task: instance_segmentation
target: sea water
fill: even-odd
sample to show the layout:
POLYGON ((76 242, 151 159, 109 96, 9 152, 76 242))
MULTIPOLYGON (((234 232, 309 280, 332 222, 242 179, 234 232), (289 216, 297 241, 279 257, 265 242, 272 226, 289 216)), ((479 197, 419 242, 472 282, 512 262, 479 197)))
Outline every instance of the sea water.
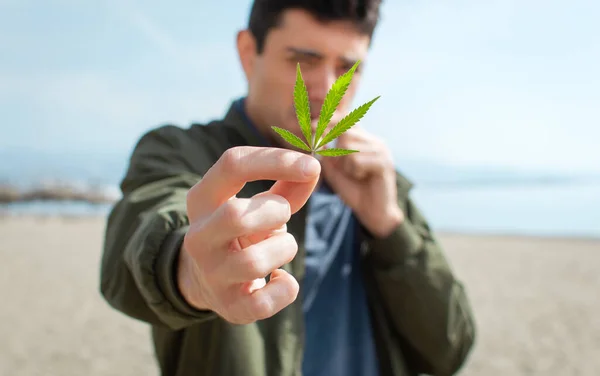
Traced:
MULTIPOLYGON (((427 170, 427 166, 415 166, 407 168, 415 185, 411 196, 436 231, 471 233, 514 234, 549 236, 579 236, 600 238, 600 180, 597 176, 587 180, 557 179, 552 180, 534 179, 533 175, 509 174, 493 175, 493 170, 464 171, 455 169, 427 170)), ((64 181, 77 181, 81 183, 104 184, 111 195, 118 193, 117 185, 125 170, 127 158, 123 156, 99 158, 72 158, 29 155, 29 159, 12 156, 8 160, 19 160, 20 164, 3 164, 0 168, 0 181, 15 183, 31 183, 33 178, 53 178, 64 181)), ((0 215, 9 213, 80 215, 107 215, 111 205, 95 205, 77 202, 28 202, 0 206, 0 215)))
MULTIPOLYGON (((514 234, 548 236, 565 236, 600 237, 600 184, 555 185, 520 187, 497 187, 465 186, 458 188, 415 188, 412 195, 413 200, 424 213, 435 231, 498 234, 514 234)), ((108 204, 96 205, 78 202, 31 202, 6 205, 0 205, 0 213, 42 214, 47 215, 57 214, 78 216, 99 215, 106 216, 111 208, 108 204)))

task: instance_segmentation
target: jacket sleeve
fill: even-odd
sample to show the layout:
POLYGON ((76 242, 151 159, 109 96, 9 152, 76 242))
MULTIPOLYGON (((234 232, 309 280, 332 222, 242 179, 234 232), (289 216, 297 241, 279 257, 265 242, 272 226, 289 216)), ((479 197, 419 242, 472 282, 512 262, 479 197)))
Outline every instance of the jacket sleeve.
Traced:
POLYGON ((396 333, 406 351, 406 360, 416 372, 438 376, 455 374, 464 363, 473 345, 475 337, 475 322, 465 288, 452 271, 440 244, 436 239, 425 218, 408 195, 408 189, 399 184, 399 203, 405 214, 405 220, 392 234, 383 239, 368 237, 369 259, 378 288, 396 333))
POLYGON ((176 278, 179 250, 189 223, 186 214, 186 191, 200 179, 200 175, 194 173, 194 166, 182 157, 190 146, 185 144, 190 142, 182 137, 183 131, 170 125, 149 132, 142 137, 134 149, 126 175, 121 184, 122 197, 115 205, 109 215, 106 226, 101 267, 100 290, 105 299, 112 307, 129 316, 152 324, 177 329, 213 318, 213 312, 199 311, 187 304, 178 290, 176 278))

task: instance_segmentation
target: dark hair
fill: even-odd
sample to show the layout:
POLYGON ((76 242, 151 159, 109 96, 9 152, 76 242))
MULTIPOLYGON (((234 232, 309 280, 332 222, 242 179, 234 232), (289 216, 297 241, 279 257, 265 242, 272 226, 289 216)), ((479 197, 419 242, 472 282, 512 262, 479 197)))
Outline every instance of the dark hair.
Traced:
POLYGON ((312 14, 318 20, 324 22, 341 20, 354 22, 358 30, 372 37, 379 18, 379 9, 382 0, 254 0, 251 9, 248 28, 255 38, 257 45, 257 52, 261 53, 264 47, 264 42, 270 29, 278 26, 281 20, 282 13, 289 9, 299 9, 304 10, 312 14))

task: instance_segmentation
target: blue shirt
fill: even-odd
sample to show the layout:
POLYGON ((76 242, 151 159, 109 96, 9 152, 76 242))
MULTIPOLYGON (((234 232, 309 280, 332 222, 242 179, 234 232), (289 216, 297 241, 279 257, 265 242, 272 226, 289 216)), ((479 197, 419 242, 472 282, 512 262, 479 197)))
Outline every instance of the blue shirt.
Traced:
POLYGON ((305 376, 336 375, 378 375, 377 361, 365 291, 363 284, 359 252, 355 232, 357 222, 352 212, 327 185, 322 185, 309 199, 306 240, 306 275, 303 287, 303 305, 306 323, 306 343, 303 367, 303 372, 305 376))
MULTIPOLYGON (((378 375, 378 367, 366 295, 363 284, 356 232, 357 221, 351 210, 326 184, 322 184, 311 196, 307 203, 308 207, 305 244, 306 252, 306 274, 301 289, 301 295, 305 320, 306 336, 303 370, 305 376, 338 376, 378 375)), ((244 113, 243 98, 234 103, 249 125, 258 134, 257 130, 244 113)), ((269 143, 261 137, 266 145, 269 143)))

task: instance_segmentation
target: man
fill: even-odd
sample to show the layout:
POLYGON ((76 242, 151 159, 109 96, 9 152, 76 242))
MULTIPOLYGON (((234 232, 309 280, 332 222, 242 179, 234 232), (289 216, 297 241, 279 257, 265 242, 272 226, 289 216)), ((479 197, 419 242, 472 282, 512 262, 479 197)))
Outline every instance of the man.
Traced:
MULTIPOLYGON (((391 153, 383 143, 357 125, 340 138, 337 146, 361 150, 353 155, 318 159, 290 148, 269 127, 274 124, 301 136, 294 109, 292 96, 298 61, 307 86, 314 127, 326 94, 334 81, 358 60, 365 61, 379 14, 379 1, 256 0, 253 5, 248 29, 237 34, 237 49, 248 84, 248 96, 234 102, 224 119, 184 129, 169 124, 146 133, 137 144, 121 186, 123 195, 108 218, 101 274, 101 292, 116 310, 151 324, 155 349, 162 375, 269 375, 452 375, 462 366, 474 342, 474 321, 464 289, 451 270, 424 217, 409 198, 410 183, 394 169, 391 153)), ((332 120, 333 124, 346 114, 359 84, 363 62, 332 120)))

